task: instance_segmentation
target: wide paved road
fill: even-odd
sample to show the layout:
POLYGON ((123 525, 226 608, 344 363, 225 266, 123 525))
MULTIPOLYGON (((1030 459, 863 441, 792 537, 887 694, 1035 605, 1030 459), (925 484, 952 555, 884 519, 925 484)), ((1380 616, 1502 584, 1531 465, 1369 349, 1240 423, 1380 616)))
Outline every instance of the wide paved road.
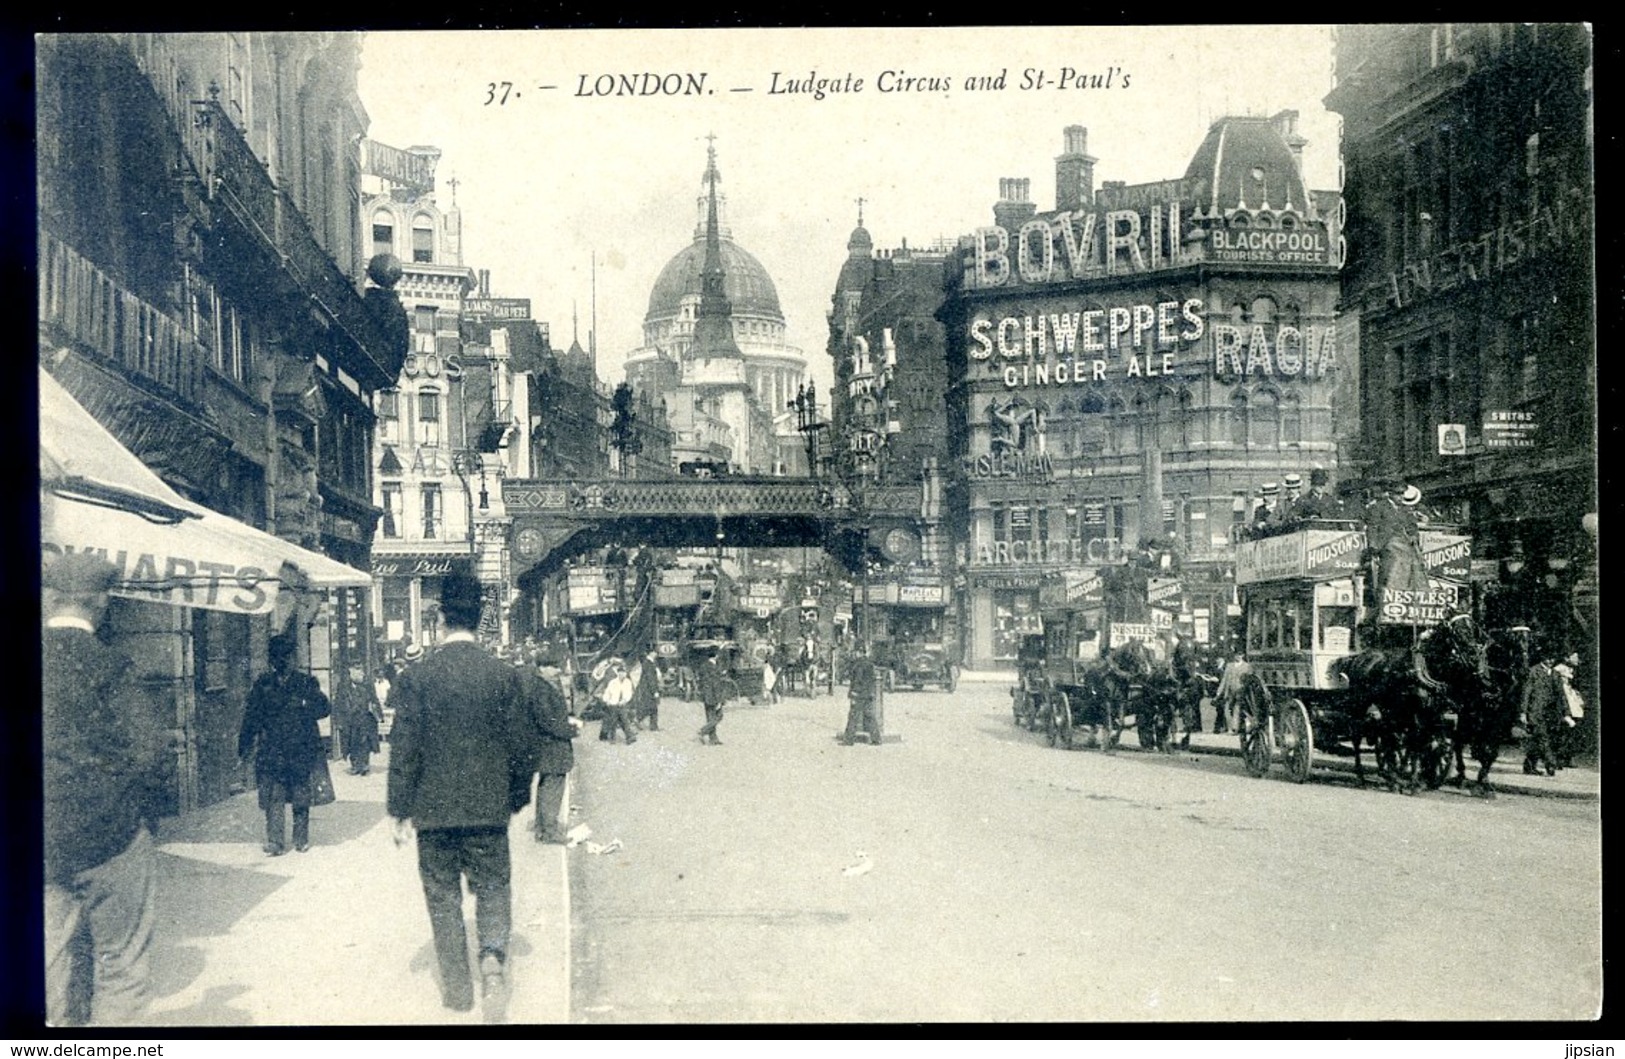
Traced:
POLYGON ((791 1021, 1566 1019, 1594 1016, 1601 997, 1599 809, 1596 804, 1507 796, 1487 803, 1448 790, 1411 797, 1353 788, 1334 772, 1305 785, 1248 778, 1237 759, 1055 750, 1012 726, 1005 684, 966 684, 953 697, 932 690, 887 696, 887 745, 842 747, 833 739, 845 716, 844 695, 729 710, 719 748, 699 745, 700 706, 666 700, 661 729, 631 745, 599 743, 594 722, 578 743, 576 802, 599 843, 620 837, 625 849, 601 856, 572 850, 574 942, 573 1018, 590 1022, 791 1021), (872 869, 846 876, 863 852, 872 869))

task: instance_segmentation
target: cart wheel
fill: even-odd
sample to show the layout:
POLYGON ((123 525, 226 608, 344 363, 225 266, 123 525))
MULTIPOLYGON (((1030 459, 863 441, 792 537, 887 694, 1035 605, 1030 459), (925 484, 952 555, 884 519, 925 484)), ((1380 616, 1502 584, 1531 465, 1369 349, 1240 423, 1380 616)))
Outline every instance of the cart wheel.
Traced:
POLYGON ((917 692, 923 690, 924 685, 920 683, 911 683, 911 689, 917 692))
POLYGON ((1059 738, 1059 721, 1054 703, 1055 697, 1054 693, 1047 693, 1042 697, 1041 704, 1046 741, 1046 745, 1052 748, 1058 744, 1059 738))
POLYGON ((1054 694, 1052 706, 1056 716, 1056 727, 1058 731, 1058 740, 1063 749, 1074 749, 1074 728, 1071 699, 1067 692, 1059 691, 1054 694))
POLYGON ((1294 698, 1282 709, 1281 724, 1281 738, 1283 759, 1289 778, 1300 783, 1308 778, 1311 770, 1314 747, 1312 730, 1307 710, 1300 700, 1294 698))
POLYGON ((947 677, 944 683, 944 690, 950 694, 954 693, 956 689, 959 674, 957 666, 950 666, 948 670, 947 677))
POLYGON ((1255 677, 1243 682, 1237 720, 1242 754, 1247 771, 1254 777, 1262 777, 1268 772, 1272 754, 1269 727, 1269 692, 1255 677))

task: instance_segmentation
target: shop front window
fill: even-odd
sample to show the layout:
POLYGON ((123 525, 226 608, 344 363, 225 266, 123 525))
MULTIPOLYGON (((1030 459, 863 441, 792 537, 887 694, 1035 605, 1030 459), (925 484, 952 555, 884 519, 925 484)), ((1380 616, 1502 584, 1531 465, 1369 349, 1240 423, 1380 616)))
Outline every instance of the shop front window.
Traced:
POLYGON ((1032 591, 1013 590, 996 592, 994 596, 993 654, 996 661, 1015 661, 1023 636, 1043 633, 1043 627, 1037 604, 1037 594, 1032 591))

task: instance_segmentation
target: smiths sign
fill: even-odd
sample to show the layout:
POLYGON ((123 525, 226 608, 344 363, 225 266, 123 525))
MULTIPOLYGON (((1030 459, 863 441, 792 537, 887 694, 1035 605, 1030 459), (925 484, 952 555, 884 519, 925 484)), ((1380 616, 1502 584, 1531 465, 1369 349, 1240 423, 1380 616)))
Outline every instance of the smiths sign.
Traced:
POLYGON ((364 140, 363 172, 380 178, 395 185, 412 188, 422 192, 433 192, 435 185, 434 167, 439 157, 415 154, 382 144, 372 140, 364 140))
POLYGON ((527 298, 504 298, 482 297, 465 299, 462 305, 462 314, 464 319, 472 321, 492 320, 497 321, 531 319, 531 301, 527 298))

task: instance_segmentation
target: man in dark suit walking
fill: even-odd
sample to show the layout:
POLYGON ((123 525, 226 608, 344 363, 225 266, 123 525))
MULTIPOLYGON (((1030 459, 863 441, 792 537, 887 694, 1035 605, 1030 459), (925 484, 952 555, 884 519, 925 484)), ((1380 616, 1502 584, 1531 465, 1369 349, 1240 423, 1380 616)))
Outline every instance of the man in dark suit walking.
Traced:
POLYGON ((127 1026, 140 1020, 151 995, 150 943, 155 919, 156 852, 143 818, 153 789, 153 773, 163 746, 162 732, 132 676, 130 658, 100 642, 95 631, 105 613, 118 569, 93 555, 69 553, 43 571, 42 601, 46 618, 43 639, 44 910, 46 1017, 49 1026, 68 1025, 75 987, 74 938, 84 931, 93 950, 89 1024, 127 1026))
POLYGON ((712 649, 705 654, 696 667, 696 676, 699 692, 704 708, 706 722, 699 731, 700 740, 710 745, 720 745, 721 741, 717 734, 717 728, 723 716, 723 707, 727 697, 727 680, 720 667, 716 650, 712 649))
POLYGON ((574 761, 572 741, 579 732, 581 721, 569 716, 567 704, 559 687, 558 659, 544 655, 537 658, 537 666, 524 665, 520 667, 531 712, 534 766, 538 777, 533 832, 537 841, 558 844, 566 841, 561 821, 568 773, 572 770, 574 761))
POLYGON ((435 943, 443 1002, 451 1010, 466 1011, 474 1007, 462 907, 462 878, 475 896, 481 994, 486 1022, 503 1021, 509 990, 506 966, 511 924, 509 818, 527 805, 533 764, 530 716, 519 672, 488 654, 474 638, 481 611, 480 584, 469 574, 457 570, 443 580, 440 615, 444 633, 437 647, 399 677, 390 694, 396 710, 387 799, 388 812, 395 821, 395 844, 402 845, 416 829, 419 867, 435 943))

